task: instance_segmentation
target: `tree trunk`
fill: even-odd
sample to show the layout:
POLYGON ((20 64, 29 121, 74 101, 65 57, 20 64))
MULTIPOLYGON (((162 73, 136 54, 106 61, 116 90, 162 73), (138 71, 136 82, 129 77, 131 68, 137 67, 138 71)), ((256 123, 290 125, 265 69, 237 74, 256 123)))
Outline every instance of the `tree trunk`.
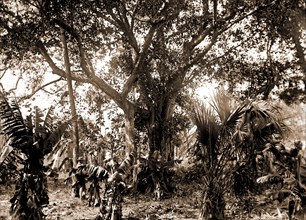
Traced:
POLYGON ((125 138, 126 150, 126 154, 127 156, 131 153, 135 146, 134 142, 134 138, 135 132, 134 133, 135 126, 135 122, 134 124, 135 118, 135 111, 134 107, 131 103, 127 102, 126 102, 123 109, 124 110, 125 120, 125 138))
POLYGON ((62 29, 61 33, 62 41, 64 48, 64 60, 65 64, 66 74, 68 89, 70 104, 70 108, 73 119, 72 124, 73 122, 73 128, 72 135, 74 144, 73 153, 73 166, 75 167, 77 163, 77 161, 79 157, 79 138, 78 123, 78 119, 75 104, 75 99, 73 91, 72 82, 71 71, 67 44, 64 30, 62 29))
POLYGON ((162 195, 172 192, 173 188, 172 182, 171 180, 172 176, 170 171, 168 161, 173 161, 174 157, 174 147, 171 143, 171 139, 173 134, 172 121, 172 116, 174 109, 173 103, 169 98, 168 94, 165 93, 159 96, 159 100, 154 103, 151 107, 150 112, 150 119, 147 124, 149 148, 148 169, 149 171, 146 176, 152 177, 152 185, 148 187, 153 187, 152 190, 154 190, 154 195, 156 199, 161 199, 162 195))
MULTIPOLYGON (((295 46, 296 51, 296 55, 298 59, 298 64, 299 64, 304 75, 303 81, 304 83, 304 91, 306 94, 306 62, 304 54, 304 50, 300 41, 300 38, 302 38, 300 33, 297 29, 298 26, 293 26, 293 30, 291 35, 295 46)), ((295 25, 298 25, 296 21, 295 25)))
POLYGON ((201 213, 200 218, 204 220, 221 220, 225 219, 225 212, 224 214, 225 206, 224 194, 219 192, 223 190, 222 189, 218 189, 218 184, 216 184, 210 183, 208 188, 207 187, 207 191, 204 192, 203 204, 201 213))
POLYGON ((174 152, 173 147, 171 144, 171 139, 173 134, 172 121, 172 117, 174 110, 174 99, 170 99, 168 95, 162 94, 160 97, 160 101, 156 101, 156 105, 151 107, 151 117, 147 126, 148 130, 149 146, 149 154, 152 155, 155 151, 159 151, 163 161, 170 161, 174 159, 174 152))

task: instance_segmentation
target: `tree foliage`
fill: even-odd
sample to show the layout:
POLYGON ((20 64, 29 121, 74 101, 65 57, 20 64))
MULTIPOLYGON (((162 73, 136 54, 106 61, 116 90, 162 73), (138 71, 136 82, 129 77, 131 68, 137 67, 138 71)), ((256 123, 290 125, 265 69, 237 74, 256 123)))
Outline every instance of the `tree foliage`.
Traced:
POLYGON ((239 44, 244 49, 238 48, 234 51, 232 51, 222 58, 225 65, 218 64, 219 69, 215 71, 217 79, 222 80, 229 85, 230 91, 234 92, 238 90, 239 93, 243 93, 244 98, 259 98, 268 99, 270 94, 283 100, 288 104, 303 102, 305 101, 305 58, 302 51, 305 51, 305 46, 302 41, 305 37, 305 23, 306 19, 305 12, 305 2, 298 1, 279 1, 275 2, 261 1, 260 8, 265 4, 271 4, 266 10, 257 10, 254 14, 247 22, 244 26, 243 35, 239 33, 241 30, 234 28, 231 35, 238 37, 231 42, 237 45, 239 44), (247 42, 242 41, 247 39, 247 42))

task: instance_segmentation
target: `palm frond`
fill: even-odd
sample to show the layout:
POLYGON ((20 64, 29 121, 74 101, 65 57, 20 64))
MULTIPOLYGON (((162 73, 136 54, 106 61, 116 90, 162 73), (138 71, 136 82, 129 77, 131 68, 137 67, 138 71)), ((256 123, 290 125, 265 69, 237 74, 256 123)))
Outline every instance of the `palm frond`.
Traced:
POLYGON ((10 144, 10 142, 6 143, 2 148, 1 150, 0 148, 0 165, 4 162, 9 154, 13 151, 13 147, 10 144))
POLYGON ((268 137, 266 136, 270 136, 273 134, 277 134, 281 136, 284 136, 288 130, 288 128, 285 124, 278 109, 272 106, 267 103, 255 103, 254 102, 252 111, 250 111, 249 116, 251 122, 252 120, 252 128, 254 132, 254 134, 261 138, 268 137))
POLYGON ((104 167, 91 165, 88 167, 87 168, 87 174, 88 178, 92 178, 102 180, 107 179, 109 177, 109 173, 104 167))
POLYGON ((207 146, 209 145, 213 145, 216 143, 219 133, 219 126, 215 115, 212 109, 208 107, 201 103, 196 103, 194 106, 194 111, 191 116, 193 121, 197 128, 200 143, 201 143, 207 146))
POLYGON ((54 121, 56 117, 55 118, 54 112, 54 108, 52 105, 48 110, 43 121, 43 128, 49 131, 53 130, 54 121))
POLYGON ((221 123, 224 124, 228 119, 232 112, 233 108, 231 101, 231 100, 227 94, 222 90, 218 90, 220 91, 216 92, 212 100, 212 102, 211 104, 213 108, 219 117, 221 123))
POLYGON ((56 129, 51 132, 48 138, 44 141, 43 154, 44 155, 45 155, 51 152, 53 147, 59 142, 68 126, 69 126, 70 122, 71 121, 67 121, 59 125, 56 129))
POLYGON ((68 153, 68 149, 67 144, 65 144, 63 145, 58 142, 54 148, 53 147, 52 152, 49 153, 47 158, 46 159, 48 166, 52 168, 52 170, 60 170, 65 162, 66 161, 69 159, 68 153))
POLYGON ((69 139, 64 139, 64 140, 57 142, 57 144, 53 146, 52 151, 48 154, 45 157, 46 164, 53 169, 60 170, 60 166, 65 159, 66 161, 67 156, 67 152, 69 148, 69 143, 72 141, 69 139))
POLYGON ((136 155, 137 157, 136 148, 134 148, 134 150, 123 160, 118 169, 118 171, 122 174, 127 175, 130 169, 133 165, 135 161, 136 155))
POLYGON ((38 106, 37 108, 36 106, 35 111, 35 119, 34 117, 35 122, 34 122, 35 124, 34 125, 35 131, 36 133, 45 132, 45 130, 43 126, 43 122, 44 122, 43 118, 43 114, 38 106))
POLYGON ((21 124, 25 124, 23 119, 22 114, 18 105, 13 99, 10 104, 12 112, 13 112, 16 119, 17 120, 21 122, 21 124))
POLYGON ((24 163, 24 160, 19 156, 20 152, 19 152, 11 146, 10 139, 7 140, 5 137, 4 141, 0 141, 2 142, 0 146, 0 182, 8 181, 13 179, 16 178, 18 172, 17 171, 19 165, 24 163))
POLYGON ((20 149, 24 152, 27 152, 28 149, 25 149, 24 146, 28 145, 32 142, 32 138, 29 136, 28 129, 22 117, 22 115, 17 104, 14 102, 12 102, 11 106, 2 93, 0 96, 0 116, 2 128, 3 133, 7 135, 12 141, 12 146, 20 149))
POLYGON ((231 113, 223 124, 222 130, 220 135, 223 137, 231 136, 236 138, 237 135, 239 137, 238 140, 242 140, 244 135, 250 132, 248 128, 247 127, 243 127, 245 119, 244 117, 245 109, 248 104, 247 103, 243 103, 239 105, 234 109, 232 109, 231 113), (236 129, 239 128, 240 126, 240 129, 236 129))

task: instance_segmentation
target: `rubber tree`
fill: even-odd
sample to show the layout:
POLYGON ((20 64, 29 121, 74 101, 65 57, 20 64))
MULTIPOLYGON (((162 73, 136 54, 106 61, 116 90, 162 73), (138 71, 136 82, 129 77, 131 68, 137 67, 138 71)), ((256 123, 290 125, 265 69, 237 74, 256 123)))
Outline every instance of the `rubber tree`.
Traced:
POLYGON ((134 148, 135 116, 140 115, 146 123, 146 130, 149 141, 149 155, 159 150, 162 160, 167 161, 173 159, 173 150, 169 140, 173 137, 169 133, 174 110, 183 91, 188 88, 195 86, 204 79, 214 73, 228 63, 225 58, 237 56, 243 52, 247 53, 252 46, 260 51, 266 48, 264 39, 269 33, 268 29, 263 30, 249 24, 259 12, 264 13, 274 11, 279 1, 236 1, 200 0, 196 1, 172 0, 158 0, 153 5, 151 1, 136 1, 132 0, 100 1, 95 0, 87 1, 25 1, 20 0, 13 2, 4 0, 1 4, 1 21, 0 26, 3 31, 1 41, 3 57, 7 64, 11 60, 22 60, 26 57, 47 64, 52 72, 61 77, 66 78, 66 73, 63 61, 58 59, 62 46, 60 39, 61 35, 61 30, 65 30, 71 63, 71 78, 78 83, 87 83, 104 92, 125 114, 126 142, 127 154, 134 148), (111 60, 103 64, 108 68, 101 68, 101 61, 104 57, 111 60))

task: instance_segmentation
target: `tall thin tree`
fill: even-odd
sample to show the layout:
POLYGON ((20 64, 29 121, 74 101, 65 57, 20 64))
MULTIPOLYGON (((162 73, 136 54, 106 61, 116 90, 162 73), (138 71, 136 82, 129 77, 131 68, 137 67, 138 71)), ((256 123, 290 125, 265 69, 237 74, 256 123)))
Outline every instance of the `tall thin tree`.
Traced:
POLYGON ((75 98, 73 90, 72 80, 71 73, 71 67, 69 58, 68 47, 65 34, 65 30, 61 28, 61 38, 64 50, 63 57, 64 55, 64 60, 65 68, 67 83, 69 97, 71 114, 72 114, 73 118, 73 125, 72 134, 74 146, 73 147, 73 166, 76 166, 78 158, 79 158, 80 151, 79 146, 79 137, 78 120, 76 108, 75 103, 75 98))

